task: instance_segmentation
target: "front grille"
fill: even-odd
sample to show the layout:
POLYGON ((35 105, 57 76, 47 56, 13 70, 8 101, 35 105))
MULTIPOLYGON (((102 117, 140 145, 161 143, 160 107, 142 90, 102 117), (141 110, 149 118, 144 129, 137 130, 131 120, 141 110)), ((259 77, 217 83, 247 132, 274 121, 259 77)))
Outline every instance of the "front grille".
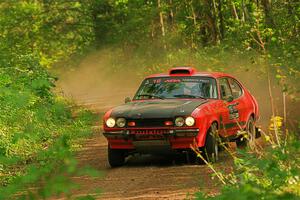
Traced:
POLYGON ((169 132, 169 130, 165 129, 146 129, 144 130, 130 130, 130 134, 141 135, 157 135, 168 134, 169 132))
POLYGON ((129 119, 128 122, 134 121, 136 124, 135 128, 136 127, 161 127, 165 126, 165 121, 173 121, 173 119, 159 118, 157 119, 129 119))

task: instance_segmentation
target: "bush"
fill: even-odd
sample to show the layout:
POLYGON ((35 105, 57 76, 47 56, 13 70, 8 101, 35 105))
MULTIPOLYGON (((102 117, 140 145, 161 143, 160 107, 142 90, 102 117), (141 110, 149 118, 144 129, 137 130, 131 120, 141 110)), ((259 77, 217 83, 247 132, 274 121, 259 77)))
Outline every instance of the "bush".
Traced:
POLYGON ((73 155, 73 150, 80 145, 80 139, 86 137, 92 133, 91 126, 95 118, 89 111, 76 109, 77 114, 75 118, 71 113, 75 111, 73 106, 62 98, 53 94, 51 90, 54 86, 54 77, 50 76, 47 70, 37 64, 27 63, 27 66, 22 64, 22 69, 13 67, 5 68, 0 68, 0 103, 1 107, 0 120, 0 185, 2 186, 0 190, 0 199, 5 199, 17 194, 21 197, 34 198, 45 198, 57 193, 66 193, 75 186, 69 181, 68 174, 82 173, 76 168, 77 163, 73 155), (27 190, 29 186, 34 189, 27 190))
POLYGON ((259 154, 255 153, 250 153, 243 150, 238 151, 239 157, 233 157, 234 161, 234 169, 232 173, 228 175, 222 175, 224 184, 219 194, 215 196, 209 196, 200 192, 196 193, 196 198, 199 199, 263 199, 300 199, 300 141, 294 137, 290 137, 289 139, 278 144, 273 143, 261 151, 259 151, 259 154))

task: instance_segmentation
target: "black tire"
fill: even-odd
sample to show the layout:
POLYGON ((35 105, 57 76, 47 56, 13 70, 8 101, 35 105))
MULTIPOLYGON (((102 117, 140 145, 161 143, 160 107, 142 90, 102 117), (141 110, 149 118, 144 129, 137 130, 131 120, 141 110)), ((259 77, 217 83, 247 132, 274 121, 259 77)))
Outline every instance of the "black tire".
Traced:
POLYGON ((111 167, 118 167, 123 165, 125 161, 125 154, 124 150, 118 149, 111 149, 109 145, 108 146, 108 160, 111 167))
POLYGON ((218 155, 219 150, 218 133, 217 128, 217 124, 213 123, 209 129, 206 136, 205 146, 202 152, 203 152, 202 154, 205 160, 208 162, 214 163, 218 161, 218 159, 219 153, 218 155))
POLYGON ((244 135, 236 141, 238 147, 246 147, 253 148, 255 144, 256 133, 256 129, 255 124, 253 117, 250 117, 246 125, 245 131, 245 135, 244 135))
POLYGON ((196 153, 194 151, 190 151, 188 152, 187 152, 186 156, 186 160, 188 164, 197 164, 198 163, 197 160, 198 159, 196 153))

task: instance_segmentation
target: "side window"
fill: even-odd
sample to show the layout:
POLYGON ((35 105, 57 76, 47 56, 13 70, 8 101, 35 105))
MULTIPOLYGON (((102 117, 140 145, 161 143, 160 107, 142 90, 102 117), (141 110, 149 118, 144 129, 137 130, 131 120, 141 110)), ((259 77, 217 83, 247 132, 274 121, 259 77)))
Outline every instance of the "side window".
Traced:
POLYGON ((228 81, 226 78, 221 78, 223 79, 219 79, 220 87, 221 98, 223 99, 227 99, 228 97, 232 95, 228 81))
POLYGON ((243 92, 242 93, 242 88, 240 86, 237 81, 231 78, 227 79, 229 80, 229 82, 231 89, 234 100, 235 99, 241 96, 243 92))

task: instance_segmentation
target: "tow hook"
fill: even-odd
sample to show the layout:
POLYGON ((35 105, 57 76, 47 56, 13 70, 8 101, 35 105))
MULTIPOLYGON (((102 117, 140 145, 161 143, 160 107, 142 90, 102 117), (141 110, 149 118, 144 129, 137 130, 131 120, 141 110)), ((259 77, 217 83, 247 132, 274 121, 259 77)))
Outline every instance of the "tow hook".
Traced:
POLYGON ((255 138, 257 138, 261 137, 261 128, 259 127, 255 127, 255 138))

